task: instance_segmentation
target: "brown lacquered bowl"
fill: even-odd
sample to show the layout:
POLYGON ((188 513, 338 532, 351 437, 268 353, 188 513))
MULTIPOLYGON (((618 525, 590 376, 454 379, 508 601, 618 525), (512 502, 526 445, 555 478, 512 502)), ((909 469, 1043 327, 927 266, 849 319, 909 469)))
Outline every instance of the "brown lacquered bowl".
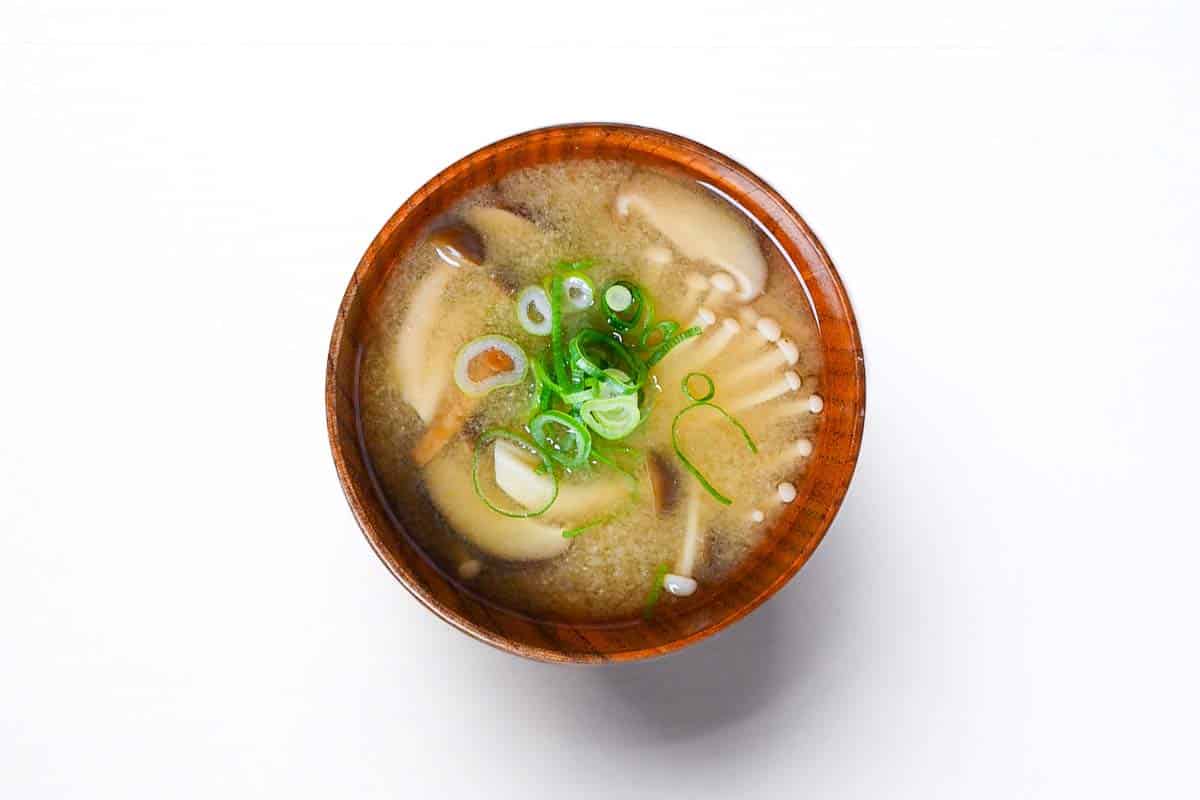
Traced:
POLYGON ((601 662, 634 660, 664 654, 698 641, 734 623, 762 604, 796 573, 818 546, 841 504, 855 468, 864 425, 865 375, 860 338, 848 297, 829 256, 803 219, 775 190, 740 164, 694 141, 657 130, 618 124, 560 125, 519 134, 482 148, 439 173, 404 203, 374 239, 355 270, 338 311, 328 357, 326 389, 327 424, 334 460, 346 497, 369 543, 395 576, 423 604, 447 622, 482 641, 521 656, 556 662, 601 662), (825 400, 824 417, 805 471, 794 480, 799 494, 756 550, 728 580, 706 590, 705 602, 683 606, 681 612, 621 622, 577 624, 534 618, 489 603, 448 576, 413 542, 374 486, 357 430, 355 408, 356 365, 367 333, 366 306, 400 256, 420 241, 428 224, 468 192, 521 168, 566 159, 605 158, 649 165, 707 182, 740 204, 778 244, 792 264, 771 264, 792 272, 804 284, 817 316, 824 357, 819 386, 825 400))

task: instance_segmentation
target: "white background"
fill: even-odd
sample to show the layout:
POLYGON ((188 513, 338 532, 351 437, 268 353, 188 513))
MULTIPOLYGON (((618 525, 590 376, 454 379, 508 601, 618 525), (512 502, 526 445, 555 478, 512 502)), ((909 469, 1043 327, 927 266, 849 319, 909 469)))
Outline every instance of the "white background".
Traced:
POLYGON ((948 798, 1195 797, 1200 533, 1195 510, 1200 230, 1200 11, 1189 1, 694 3, 361 4, 216 0, 171 6, 146 0, 7 0, 0 11, 0 653, 0 796, 8 798, 410 797, 414 798, 829 797, 948 798), (860 318, 867 356, 869 406, 863 456, 845 507, 810 565, 759 613, 711 641, 661 661, 615 668, 566 668, 523 662, 457 634, 413 602, 370 552, 347 510, 329 458, 321 399, 328 334, 349 273, 383 221, 421 183, 465 152, 522 129, 578 119, 631 121, 685 133, 746 162, 790 198, 822 237, 845 278, 860 318))

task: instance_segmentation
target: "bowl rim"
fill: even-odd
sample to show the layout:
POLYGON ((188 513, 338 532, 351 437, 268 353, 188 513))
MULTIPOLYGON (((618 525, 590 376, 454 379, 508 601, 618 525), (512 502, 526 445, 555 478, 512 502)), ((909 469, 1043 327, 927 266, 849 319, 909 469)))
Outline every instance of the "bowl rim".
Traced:
POLYGON ((795 576, 820 545, 842 505, 857 468, 865 426, 866 394, 865 358, 858 323, 844 283, 824 245, 798 211, 768 182, 739 162, 699 142, 668 131, 627 123, 605 122, 578 122, 543 126, 507 136, 471 151, 435 174, 408 197, 379 230, 357 264, 338 307, 327 356, 325 390, 326 425, 335 467, 343 492, 360 529, 372 549, 397 580, 422 605, 446 623, 477 640, 512 654, 544 662, 588 664, 643 660, 675 652, 721 632, 759 608, 795 576), (363 275, 371 268, 376 253, 402 221, 446 183, 474 161, 492 152, 498 153, 531 139, 586 129, 628 133, 639 138, 658 139, 695 152, 742 176, 777 205, 805 236, 827 272, 834 294, 843 309, 854 359, 859 401, 851 434, 849 471, 843 484, 834 490, 827 516, 813 536, 811 547, 797 554, 775 579, 758 590, 752 598, 700 629, 656 645, 598 653, 571 652, 519 642, 479 626, 439 600, 408 567, 391 553, 374 530, 365 510, 356 478, 350 472, 338 433, 337 359, 343 342, 349 309, 356 299, 363 275))

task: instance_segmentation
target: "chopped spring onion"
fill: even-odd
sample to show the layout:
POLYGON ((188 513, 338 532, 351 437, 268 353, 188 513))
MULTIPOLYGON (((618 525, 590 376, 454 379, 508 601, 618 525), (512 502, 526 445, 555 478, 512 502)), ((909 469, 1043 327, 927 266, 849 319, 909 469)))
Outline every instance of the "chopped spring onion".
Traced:
POLYGON ((643 332, 640 341, 640 345, 642 349, 652 348, 656 348, 667 341, 679 328, 679 323, 669 320, 665 320, 648 327, 643 332), (656 332, 660 336, 652 342, 651 339, 656 332))
POLYGON ((608 368, 603 371, 608 379, 598 384, 597 391, 597 396, 602 398, 613 397, 635 393, 638 388, 632 385, 630 377, 624 371, 614 368, 608 368))
POLYGON ((563 282, 561 275, 554 275, 549 282, 549 300, 551 312, 551 353, 553 374, 558 385, 563 386, 568 383, 564 333, 562 322, 563 282))
POLYGON ((757 447, 744 426, 718 405, 706 401, 694 402, 680 411, 672 421, 671 430, 672 443, 676 454, 686 469, 698 480, 701 485, 714 499, 725 505, 732 505, 732 500, 721 493, 708 481, 694 464, 685 455, 678 441, 678 426, 683 416, 689 412, 699 408, 711 408, 722 415, 740 431, 749 449, 754 453, 758 452, 757 447))
POLYGON ((539 286, 528 286, 518 295, 516 303, 516 313, 517 321, 526 332, 540 336, 550 335, 552 325, 550 301, 545 290, 539 286), (530 312, 535 312, 541 320, 535 320, 530 312))
POLYGON ((573 311, 584 311, 595 303, 595 287, 590 278, 580 272, 571 272, 562 276, 563 296, 566 307, 573 311))
POLYGON ((541 411, 548 410, 555 394, 553 384, 540 360, 535 358, 530 361, 533 384, 531 396, 531 413, 535 414, 541 411))
POLYGON ((590 434, 586 426, 576 419, 560 411, 552 410, 540 413, 530 421, 529 428, 534 442, 546 451, 551 458, 569 468, 578 468, 586 465, 592 447, 590 434), (559 438, 555 438, 548 429, 554 426, 563 428, 563 433, 559 438))
POLYGON ((652 586, 648 593, 645 605, 643 611, 643 617, 647 620, 651 619, 662 592, 664 578, 668 574, 669 566, 667 563, 661 563, 655 570, 652 586))
POLYGON ((558 270, 567 271, 579 271, 588 269, 594 265, 594 259, 588 258, 572 261, 563 260, 556 263, 554 268, 558 270))
POLYGON ((603 524, 611 520, 612 516, 604 517, 585 523, 574 528, 563 530, 562 535, 564 539, 571 539, 592 528, 603 524))
POLYGON ((572 407, 576 406, 595 398, 597 395, 598 389, 594 380, 587 385, 577 390, 564 392, 561 396, 563 402, 572 407))
POLYGON ((699 403, 707 402, 713 398, 715 394, 715 385, 713 379, 705 373, 699 372, 691 372, 686 375, 682 382, 682 389, 686 396, 693 401, 699 403), (691 390, 690 383, 693 378, 698 378, 706 382, 707 388, 703 396, 695 396, 691 390))
POLYGON ((646 362, 647 367, 653 366, 660 361, 682 342, 693 337, 698 336, 704 331, 699 326, 694 326, 671 336, 654 350, 646 362))
POLYGON ((496 335, 487 335, 471 341, 460 350, 456 358, 454 370, 454 379, 459 388, 466 394, 473 397, 480 397, 498 388, 518 384, 524 379, 528 366, 528 359, 519 345, 507 337, 496 335))
POLYGON ((549 392, 551 396, 556 395, 560 396, 569 390, 570 384, 565 387, 558 384, 550 374, 551 368, 544 365, 537 359, 531 360, 531 368, 538 380, 540 380, 545 390, 549 392))
POLYGON ((569 346, 571 366, 589 376, 608 383, 612 378, 604 371, 610 367, 616 367, 632 377, 623 386, 635 391, 644 384, 646 376, 646 366, 616 339, 593 329, 584 329, 571 339, 569 346), (603 351, 598 354, 600 361, 593 357, 596 351, 603 351))
POLYGON ((621 332, 631 331, 644 321, 648 325, 653 314, 652 305, 640 286, 629 281, 621 280, 612 283, 606 288, 601 300, 601 307, 607 321, 614 330, 621 332))
POLYGON ((622 312, 628 309, 633 303, 633 296, 629 289, 622 284, 618 283, 610 286, 605 292, 604 301, 609 309, 615 312, 622 312))
POLYGON ((628 394, 617 397, 599 398, 586 401, 579 407, 581 420, 598 435, 611 441, 625 437, 637 427, 641 420, 636 394, 628 394))
MULTIPOLYGON (((613 456, 605 452, 598 447, 594 445, 592 450, 591 457, 598 463, 602 463, 613 468, 627 477, 633 484, 635 495, 637 491, 637 478, 631 470, 617 463, 613 456)), ((617 445, 619 446, 613 446, 613 450, 622 452, 623 454, 633 456, 639 459, 643 457, 640 452, 633 448, 617 445)))
POLYGON ((549 454, 541 448, 527 441, 519 435, 505 429, 495 428, 485 432, 478 438, 472 459, 472 481, 475 493, 488 508, 504 516, 514 518, 525 518, 541 515, 550 508, 558 497, 560 483, 554 474, 549 454), (479 465, 481 454, 487 446, 498 439, 507 440, 526 450, 536 454, 541 460, 545 473, 549 475, 553 486, 550 498, 542 507, 528 511, 514 512, 497 506, 488 499, 480 483, 479 474, 479 465))

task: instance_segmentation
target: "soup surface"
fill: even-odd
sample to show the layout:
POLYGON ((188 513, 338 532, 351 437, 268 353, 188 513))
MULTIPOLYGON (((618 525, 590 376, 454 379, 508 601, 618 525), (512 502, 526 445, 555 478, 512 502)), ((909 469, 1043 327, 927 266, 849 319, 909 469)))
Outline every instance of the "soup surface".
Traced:
POLYGON ((419 544, 451 576, 495 604, 541 616, 591 621, 670 612, 673 603, 701 600, 750 553, 794 494, 820 426, 820 344, 809 303, 785 256, 737 208, 694 181, 619 162, 571 161, 518 171, 460 201, 392 270, 375 303, 359 376, 357 408, 370 465, 389 506, 419 544))

